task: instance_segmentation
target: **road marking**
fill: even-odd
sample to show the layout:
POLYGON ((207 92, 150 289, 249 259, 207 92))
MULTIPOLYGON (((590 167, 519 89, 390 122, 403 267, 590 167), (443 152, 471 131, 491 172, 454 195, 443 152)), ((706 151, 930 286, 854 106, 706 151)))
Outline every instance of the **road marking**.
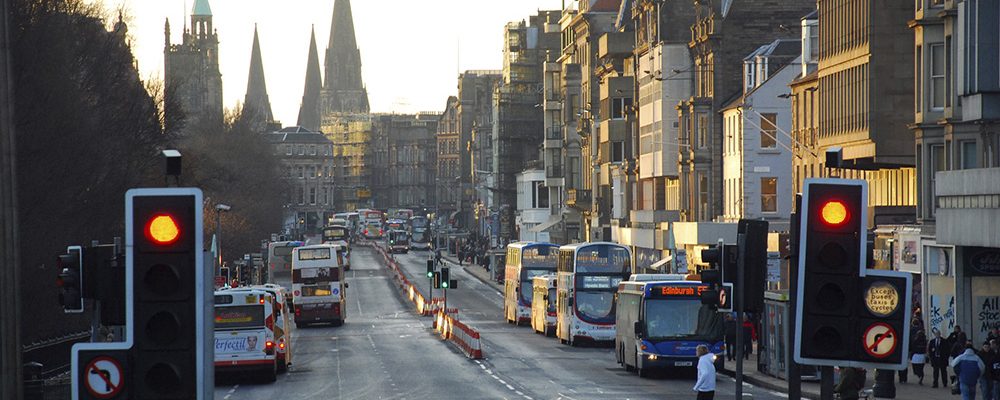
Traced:
POLYGON ((357 304, 359 312, 359 316, 363 316, 364 315, 361 304, 360 299, 361 296, 355 296, 356 300, 357 300, 357 304))

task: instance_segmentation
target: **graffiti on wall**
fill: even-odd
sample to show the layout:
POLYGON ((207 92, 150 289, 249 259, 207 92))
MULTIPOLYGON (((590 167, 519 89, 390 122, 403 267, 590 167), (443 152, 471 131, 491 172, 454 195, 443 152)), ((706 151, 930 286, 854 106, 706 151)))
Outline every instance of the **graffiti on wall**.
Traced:
POLYGON ((929 324, 931 328, 936 328, 944 334, 952 331, 956 323, 955 316, 955 295, 929 295, 930 302, 929 309, 929 324))

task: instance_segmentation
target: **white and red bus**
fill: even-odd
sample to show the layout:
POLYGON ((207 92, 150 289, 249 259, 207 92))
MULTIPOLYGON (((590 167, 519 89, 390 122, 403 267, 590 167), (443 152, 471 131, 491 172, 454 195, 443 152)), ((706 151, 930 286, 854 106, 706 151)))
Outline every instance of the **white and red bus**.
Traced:
POLYGON ((265 290, 242 288, 230 290, 215 291, 214 302, 215 318, 214 339, 215 343, 214 362, 216 372, 234 371, 262 373, 263 379, 268 382, 274 382, 279 369, 279 363, 277 347, 278 343, 275 331, 276 306, 274 297, 265 290))
POLYGON ((557 297, 556 301, 557 323, 556 334, 562 343, 574 345, 581 340, 585 341, 613 343, 616 333, 615 327, 616 315, 615 294, 620 282, 627 279, 631 273, 631 256, 628 248, 619 244, 606 242, 589 242, 560 246, 559 251, 557 273, 557 297))
POLYGON ((372 239, 377 239, 381 238, 385 231, 383 225, 384 215, 381 211, 375 210, 362 210, 362 234, 365 238, 372 239))
POLYGON ((294 319, 297 327, 314 323, 331 323, 336 326, 342 325, 345 317, 345 291, 348 286, 345 280, 344 261, 338 244, 322 244, 298 247, 293 249, 292 270, 292 288, 294 311, 294 319))
POLYGON ((537 276, 555 273, 557 265, 557 258, 559 246, 550 243, 532 242, 517 242, 508 245, 505 258, 504 291, 504 313, 506 322, 518 324, 530 323, 533 297, 533 287, 532 279, 537 276))

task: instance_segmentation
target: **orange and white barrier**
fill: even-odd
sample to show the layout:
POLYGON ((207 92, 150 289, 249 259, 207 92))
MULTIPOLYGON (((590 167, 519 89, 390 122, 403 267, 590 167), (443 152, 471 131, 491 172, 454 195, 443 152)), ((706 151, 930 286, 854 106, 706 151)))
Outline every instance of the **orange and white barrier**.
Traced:
POLYGON ((460 322, 456 316, 441 312, 436 316, 436 329, 444 339, 452 341, 468 356, 473 359, 482 359, 483 357, 479 332, 460 322))

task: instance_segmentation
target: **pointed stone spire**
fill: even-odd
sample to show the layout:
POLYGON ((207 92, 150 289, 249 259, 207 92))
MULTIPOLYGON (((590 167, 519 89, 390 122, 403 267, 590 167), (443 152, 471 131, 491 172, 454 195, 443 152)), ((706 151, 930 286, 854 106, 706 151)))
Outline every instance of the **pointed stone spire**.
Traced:
POLYGON ((326 51, 325 70, 325 100, 326 110, 332 112, 369 112, 369 107, 367 93, 362 80, 360 52, 357 46, 350 0, 335 0, 329 43, 326 51))
POLYGON ((261 131, 266 128, 268 123, 273 121, 273 116, 267 92, 259 40, 256 26, 255 25, 253 44, 248 79, 247 91, 245 96, 243 113, 246 117, 250 118, 251 124, 256 130, 261 131))
POLYGON ((312 131, 320 131, 321 119, 321 104, 322 80, 320 74, 320 69, 315 32, 313 28, 309 49, 304 91, 298 117, 297 125, 312 131))
POLYGON ((195 0, 192 11, 192 15, 201 16, 211 16, 212 14, 211 8, 209 4, 208 0, 195 0))

